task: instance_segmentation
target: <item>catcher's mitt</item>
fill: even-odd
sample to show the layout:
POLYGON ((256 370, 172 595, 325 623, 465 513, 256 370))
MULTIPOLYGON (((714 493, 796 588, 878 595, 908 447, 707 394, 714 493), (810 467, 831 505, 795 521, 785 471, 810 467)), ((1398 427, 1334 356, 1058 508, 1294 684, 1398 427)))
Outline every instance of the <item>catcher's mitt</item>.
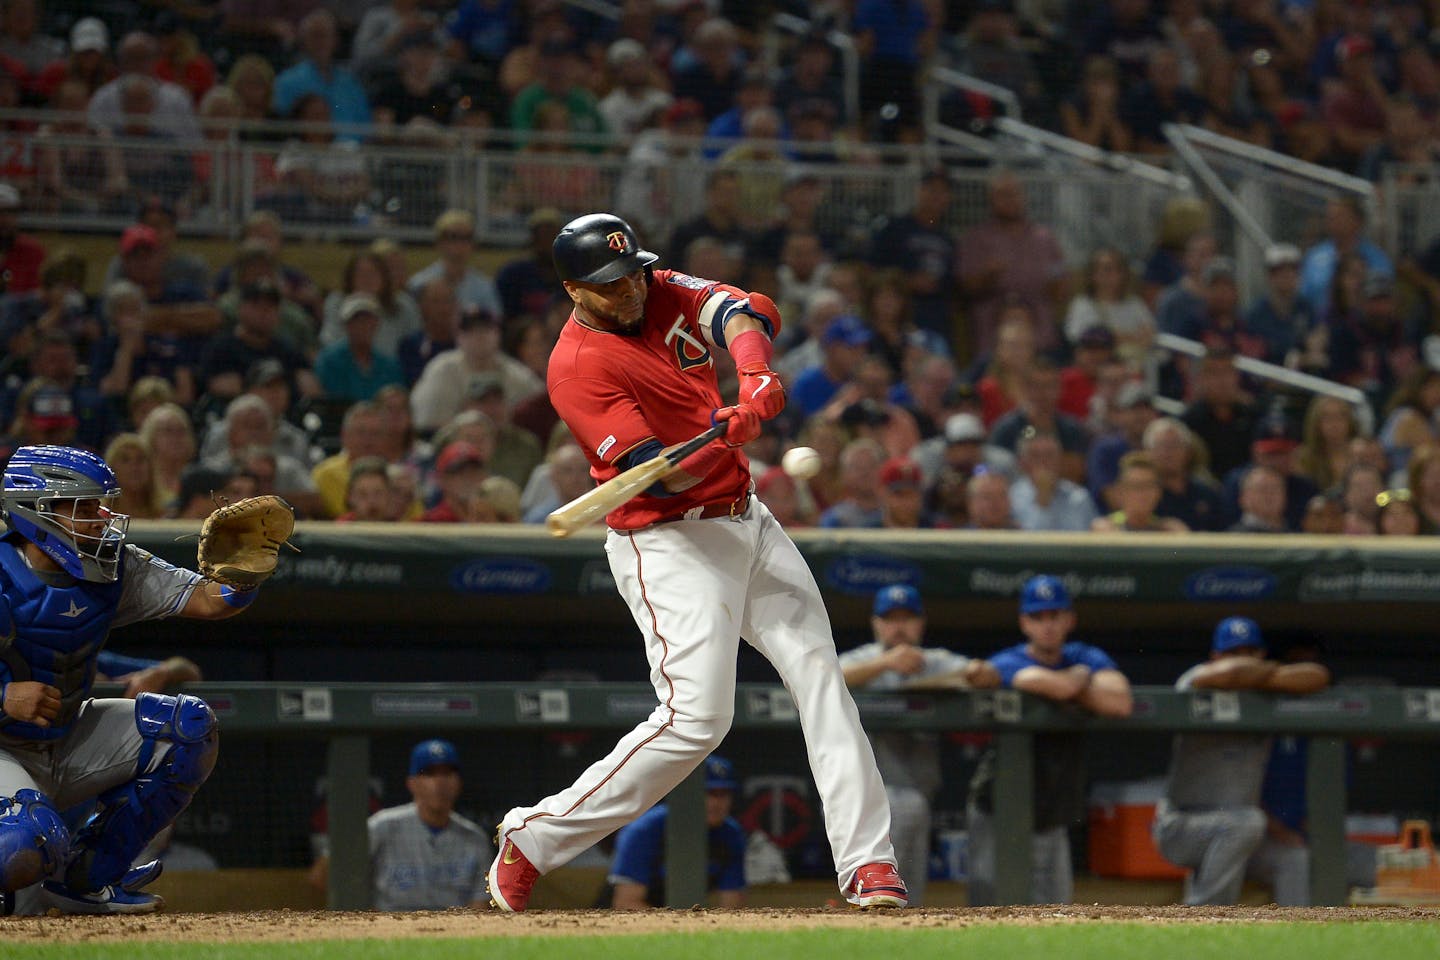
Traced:
POLYGON ((198 570, 205 577, 241 590, 253 589, 271 576, 276 568, 279 547, 288 541, 295 523, 293 508, 282 498, 271 494, 244 499, 217 509, 206 518, 202 526, 198 546, 198 570))

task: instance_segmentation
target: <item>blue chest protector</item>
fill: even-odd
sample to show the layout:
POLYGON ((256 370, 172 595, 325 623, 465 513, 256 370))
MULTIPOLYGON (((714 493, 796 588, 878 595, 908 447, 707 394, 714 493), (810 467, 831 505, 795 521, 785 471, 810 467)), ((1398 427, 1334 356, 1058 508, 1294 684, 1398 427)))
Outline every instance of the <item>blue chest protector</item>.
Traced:
POLYGON ((54 740, 65 736, 82 703, 89 696, 96 670, 96 657, 104 645, 120 601, 124 571, 124 549, 115 582, 108 583, 78 581, 67 587, 50 586, 38 577, 21 556, 15 538, 0 539, 0 684, 29 680, 44 682, 61 690, 61 712, 48 729, 7 718, 0 711, 0 728, 7 736, 35 740, 54 740))

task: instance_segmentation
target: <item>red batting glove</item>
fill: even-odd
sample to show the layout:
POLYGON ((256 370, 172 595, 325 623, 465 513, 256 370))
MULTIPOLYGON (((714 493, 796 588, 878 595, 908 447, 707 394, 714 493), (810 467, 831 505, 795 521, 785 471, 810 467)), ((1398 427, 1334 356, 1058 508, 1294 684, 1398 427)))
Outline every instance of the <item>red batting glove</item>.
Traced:
POLYGON ((716 423, 728 421, 727 431, 722 438, 727 447, 739 447, 746 443, 759 437, 761 432, 761 417, 757 409, 745 403, 716 409, 712 414, 712 420, 716 423))
POLYGON ((785 405, 785 391, 778 375, 763 362, 751 362, 737 368, 739 376, 738 402, 754 407, 762 419, 771 419, 781 412, 785 405))

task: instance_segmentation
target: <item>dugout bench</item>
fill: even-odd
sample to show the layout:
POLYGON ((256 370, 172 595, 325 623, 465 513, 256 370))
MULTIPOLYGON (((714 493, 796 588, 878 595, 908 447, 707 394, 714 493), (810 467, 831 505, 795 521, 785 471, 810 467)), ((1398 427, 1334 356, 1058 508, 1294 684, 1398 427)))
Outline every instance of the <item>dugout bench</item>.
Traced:
MULTIPOLYGON (((1123 720, 1097 718, 1078 709, 1009 690, 856 694, 866 729, 988 731, 995 735, 999 761, 995 786, 998 902, 1008 904, 1026 903, 1030 870, 1029 837, 1032 827, 1033 735, 1048 730, 1079 730, 1120 741, 1129 734, 1189 731, 1292 734, 1310 736, 1308 787, 1312 901, 1317 905, 1345 904, 1344 858, 1346 793, 1344 739, 1355 736, 1429 740, 1440 738, 1440 688, 1336 687, 1302 699, 1232 691, 1176 692, 1168 687, 1135 687, 1134 714, 1123 720)), ((369 904, 366 823, 371 734, 383 733, 431 734, 459 730, 626 730, 649 714, 656 704, 650 686, 637 683, 528 684, 216 683, 187 684, 186 691, 207 699, 220 719, 223 735, 323 738, 328 744, 330 867, 328 901, 332 909, 365 909, 369 904)), ((699 769, 671 793, 667 838, 667 904, 681 908, 705 901, 703 771, 699 769)), ((788 692, 780 685, 739 684, 733 728, 755 730, 797 727, 798 719, 788 692)))

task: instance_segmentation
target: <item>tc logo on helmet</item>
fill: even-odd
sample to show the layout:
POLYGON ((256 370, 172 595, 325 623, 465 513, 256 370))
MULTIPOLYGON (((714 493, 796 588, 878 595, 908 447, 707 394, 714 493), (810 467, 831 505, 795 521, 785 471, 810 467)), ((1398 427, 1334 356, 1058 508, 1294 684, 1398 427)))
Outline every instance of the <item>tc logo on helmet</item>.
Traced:
POLYGON ((626 252, 627 247, 627 242, 625 234, 621 231, 614 231, 606 235, 607 243, 610 249, 620 253, 626 252))

